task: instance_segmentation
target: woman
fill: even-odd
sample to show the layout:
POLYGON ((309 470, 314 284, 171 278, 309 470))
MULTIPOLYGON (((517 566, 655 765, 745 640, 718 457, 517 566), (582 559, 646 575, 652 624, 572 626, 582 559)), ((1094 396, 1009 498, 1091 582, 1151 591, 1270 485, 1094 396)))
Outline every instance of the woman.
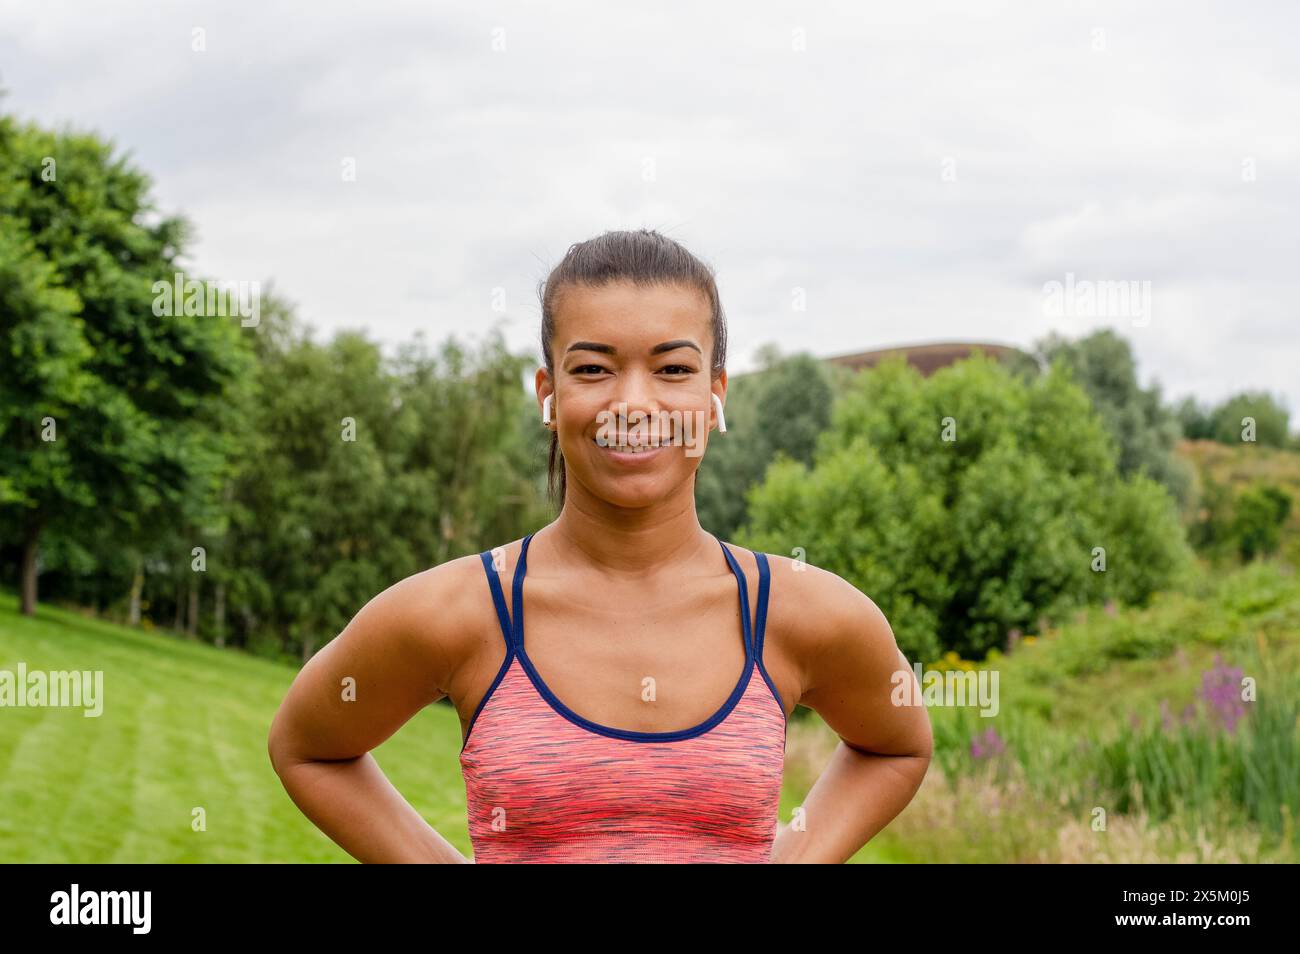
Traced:
POLYGON ((562 506, 554 522, 503 547, 448 562, 399 582, 370 601, 338 636, 304 665, 276 716, 269 737, 270 758, 292 799, 319 828, 357 859, 367 862, 468 862, 393 789, 369 753, 423 707, 448 695, 463 723, 461 756, 475 862, 844 862, 909 802, 929 765, 932 738, 925 708, 894 705, 897 682, 913 677, 885 618, 871 600, 832 572, 725 544, 700 527, 695 510, 694 477, 710 428, 724 429, 726 327, 712 271, 676 242, 645 230, 609 233, 572 247, 541 287, 543 368, 535 376, 542 421, 551 431, 551 476, 562 506), (843 741, 807 797, 784 823, 777 819, 787 719, 798 702, 817 711, 843 741))

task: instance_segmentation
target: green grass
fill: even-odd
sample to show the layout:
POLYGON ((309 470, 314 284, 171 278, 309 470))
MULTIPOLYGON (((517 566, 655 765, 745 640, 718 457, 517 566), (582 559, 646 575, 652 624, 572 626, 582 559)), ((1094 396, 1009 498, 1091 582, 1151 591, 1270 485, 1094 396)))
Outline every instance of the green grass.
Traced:
MULTIPOLYGON (((80 709, 0 707, 0 862, 352 862, 351 858, 315 828, 287 796, 269 762, 265 745, 270 722, 297 670, 239 652, 98 621, 44 606, 33 619, 19 616, 13 596, 0 593, 0 668, 15 671, 19 661, 32 670, 102 670, 104 704, 100 717, 86 717, 80 709), (206 812, 206 831, 191 829, 196 807, 206 812)), ((430 824, 468 856, 464 790, 458 762, 460 722, 449 705, 433 705, 420 712, 373 753, 388 777, 430 824)))
POLYGON ((971 709, 931 707, 935 735, 935 766, 917 798, 877 840, 881 847, 911 861, 1122 861, 1293 860, 1300 851, 1294 817, 1300 813, 1300 576, 1283 563, 1255 563, 1225 575, 1211 575, 1191 594, 1163 594, 1147 609, 1123 609, 1112 616, 1098 609, 984 665, 999 670, 1000 712, 987 720, 971 709), (1248 704, 1234 735, 1218 731, 1199 697, 1203 677, 1218 657, 1257 681, 1258 700, 1248 704), (1007 747, 1001 756, 979 760, 971 757, 970 738, 993 726, 1007 747), (1088 825, 1097 807, 1109 814, 1110 834, 1095 833, 1088 825), (1161 702, 1173 713, 1170 728, 1162 727, 1161 702), (1195 716, 1181 726, 1181 713, 1191 703, 1195 716))

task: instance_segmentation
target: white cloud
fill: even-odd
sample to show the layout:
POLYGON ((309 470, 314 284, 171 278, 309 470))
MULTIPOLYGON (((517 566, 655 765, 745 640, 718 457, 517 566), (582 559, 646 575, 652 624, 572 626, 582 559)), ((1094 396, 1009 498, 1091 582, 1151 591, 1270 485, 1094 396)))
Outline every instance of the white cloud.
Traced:
POLYGON ((1295 80, 1300 15, 1287 3, 1191 10, 1181 3, 855 4, 726 3, 620 8, 593 2, 557 7, 511 2, 486 5, 222 3, 88 5, 5 3, 0 48, 5 108, 45 123, 93 128, 114 139, 154 176, 162 205, 193 217, 200 233, 192 258, 207 275, 235 279, 271 279, 320 327, 366 326, 380 339, 479 333, 502 317, 490 309, 493 288, 506 288, 508 341, 520 350, 537 348, 536 283, 571 243, 612 227, 658 226, 718 267, 737 371, 764 341, 825 354, 949 337, 1027 344, 1048 331, 1086 332, 1083 321, 1044 317, 1041 286, 1071 271, 1081 278, 1150 280, 1156 308, 1147 328, 1110 322, 1134 342, 1144 377, 1212 399, 1249 385, 1283 392, 1300 412, 1300 337, 1292 331, 1300 285, 1292 267, 1300 206, 1300 91, 1295 80), (808 312, 791 311, 791 287, 807 289, 808 312), (343 158, 356 158, 357 182, 341 179, 343 158), (206 52, 190 49, 194 27, 206 30, 206 52))

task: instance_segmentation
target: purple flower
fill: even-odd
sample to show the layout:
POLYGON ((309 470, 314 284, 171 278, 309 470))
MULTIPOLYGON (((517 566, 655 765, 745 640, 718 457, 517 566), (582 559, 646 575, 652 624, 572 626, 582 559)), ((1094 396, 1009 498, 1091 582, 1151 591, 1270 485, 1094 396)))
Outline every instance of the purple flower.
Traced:
POLYGON ((1203 673, 1200 697, 1228 733, 1234 733, 1237 722, 1245 715, 1246 706, 1241 697, 1241 684, 1243 673, 1240 667, 1229 667, 1225 665, 1220 654, 1216 654, 1214 668, 1203 673))
POLYGON ((1168 701, 1163 698, 1160 702, 1160 711, 1162 731, 1167 734, 1173 730, 1173 721, 1168 701))
POLYGON ((990 727, 983 733, 972 738, 970 751, 972 758, 977 760, 1001 754, 1005 749, 1005 744, 994 728, 990 727))

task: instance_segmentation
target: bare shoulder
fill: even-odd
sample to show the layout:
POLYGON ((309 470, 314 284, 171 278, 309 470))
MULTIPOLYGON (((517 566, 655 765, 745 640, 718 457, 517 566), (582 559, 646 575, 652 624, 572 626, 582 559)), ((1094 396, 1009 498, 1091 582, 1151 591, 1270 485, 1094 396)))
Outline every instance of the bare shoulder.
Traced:
POLYGON ((435 660, 437 671, 448 676, 477 645, 479 624, 492 604, 487 597, 487 582, 481 558, 475 553, 452 559, 402 579, 374 597, 363 612, 383 621, 385 626, 416 643, 435 660))
POLYGON ((453 559, 400 580, 370 599, 334 639, 312 656, 298 673, 273 721, 267 743, 276 768, 302 760, 352 758, 369 751, 389 737, 417 711, 447 695, 447 688, 474 652, 474 641, 480 639, 483 597, 486 587, 480 559, 474 555, 453 559), (469 585, 477 571, 478 588, 469 585))
POLYGON ((773 596, 768 623, 779 632, 785 654, 800 679, 800 703, 816 711, 847 745, 862 752, 904 755, 927 753, 933 743, 925 707, 899 707, 894 690, 900 677, 911 678, 910 669, 884 613, 868 595, 834 572, 784 557, 769 555, 773 578, 773 596))
POLYGON ((838 574, 807 562, 776 554, 767 554, 772 578, 767 630, 773 640, 779 642, 783 654, 798 671, 801 684, 801 701, 808 705, 807 697, 815 688, 823 671, 848 655, 860 655, 865 651, 870 657, 887 659, 892 670, 898 649, 887 617, 870 597, 838 574))

